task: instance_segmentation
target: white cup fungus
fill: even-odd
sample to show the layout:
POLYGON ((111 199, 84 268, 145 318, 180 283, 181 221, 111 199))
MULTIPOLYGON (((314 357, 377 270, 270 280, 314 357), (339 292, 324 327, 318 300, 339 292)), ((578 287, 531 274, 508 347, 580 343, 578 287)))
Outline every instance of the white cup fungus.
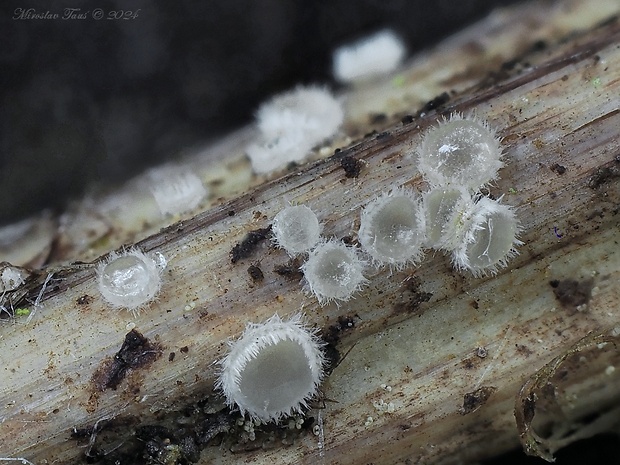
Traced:
POLYGON ((365 263, 359 256, 355 249, 335 240, 322 241, 309 254, 308 259, 301 268, 306 282, 306 289, 316 297, 321 305, 334 301, 348 301, 367 281, 363 274, 365 263))
POLYGON ((320 238, 321 228, 317 217, 311 209, 304 205, 286 207, 275 216, 272 225, 272 231, 276 244, 292 256, 309 251, 319 242, 320 238))
POLYGON ((249 323, 242 336, 231 344, 230 351, 221 362, 221 370, 217 384, 223 393, 229 406, 237 406, 242 414, 263 422, 276 421, 293 414, 302 412, 306 407, 309 399, 315 394, 324 374, 325 359, 323 353, 323 345, 314 331, 303 324, 301 314, 284 321, 277 314, 262 324, 249 323))
POLYGON ((469 270, 476 276, 491 274, 496 274, 500 267, 505 267, 508 260, 518 254, 515 248, 522 243, 517 237, 520 231, 520 226, 512 208, 497 201, 484 197, 477 202, 475 216, 471 226, 466 234, 465 239, 460 246, 453 251, 452 256, 455 267, 460 270, 469 270))
POLYGON ((358 236, 363 249, 372 259, 376 265, 389 265, 398 268, 402 268, 408 264, 414 264, 419 262, 423 256, 422 247, 424 240, 424 216, 420 212, 419 200, 413 191, 400 188, 382 194, 367 204, 362 211, 358 236))
POLYGON ((471 226, 475 209, 474 200, 469 192, 462 188, 456 187, 436 187, 422 194, 422 210, 425 216, 426 235, 424 245, 435 249, 452 250, 457 247, 465 240, 465 235, 471 226))
POLYGON ((487 123, 476 118, 466 118, 457 113, 451 115, 449 119, 440 122, 425 134, 418 149, 418 163, 419 169, 431 186, 461 186, 473 191, 485 185, 496 178, 498 170, 503 166, 502 158, 502 150, 499 139, 487 123))
POLYGON ((135 313, 139 313, 139 310, 154 299, 160 290, 161 286, 161 272, 166 264, 161 253, 157 262, 138 249, 133 248, 119 254, 113 251, 107 259, 98 266, 97 271, 98 288, 104 300, 113 308, 125 308, 135 313))

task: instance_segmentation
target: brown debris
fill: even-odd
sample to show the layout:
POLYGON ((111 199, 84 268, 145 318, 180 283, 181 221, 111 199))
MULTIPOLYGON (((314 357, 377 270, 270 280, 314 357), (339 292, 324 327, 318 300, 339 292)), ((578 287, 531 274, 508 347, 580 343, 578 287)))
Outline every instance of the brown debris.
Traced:
POLYGON ((564 308, 567 308, 573 310, 578 310, 581 306, 586 305, 589 301, 591 296, 591 292, 593 284, 592 280, 577 281, 570 279, 564 280, 553 280, 549 283, 552 288, 556 298, 564 308))
POLYGON ((264 275, 261 269, 258 265, 254 264, 248 267, 247 272, 254 282, 259 282, 263 281, 264 277, 264 275))
POLYGON ((490 397, 497 389, 496 387, 492 386, 483 386, 473 391, 464 395, 463 406, 459 410, 460 415, 466 415, 474 412, 486 403, 490 397))
POLYGON ((268 237, 271 231, 271 225, 265 228, 250 231, 242 241, 234 246, 230 252, 231 258, 231 262, 235 263, 240 260, 250 257, 255 251, 257 246, 268 237))
POLYGON ((353 157, 347 155, 340 159, 340 164, 344 171, 347 178, 357 178, 359 175, 363 166, 363 162, 353 157))
POLYGON ((296 257, 289 260, 288 264, 280 265, 274 267, 274 272, 281 276, 293 281, 300 281, 303 277, 303 273, 300 268, 302 266, 302 262, 300 258, 296 257))
POLYGON ((93 375, 92 381, 97 391, 104 391, 110 388, 116 390, 118 386, 130 370, 147 368, 157 359, 162 355, 162 348, 158 345, 152 343, 135 329, 126 334, 125 339, 120 349, 113 358, 109 358, 103 361, 93 375))
POLYGON ((394 307, 395 312, 399 313, 404 312, 412 313, 416 311, 422 303, 427 302, 432 298, 433 294, 426 292, 420 290, 421 282, 419 278, 415 277, 411 277, 405 280, 404 290, 402 295, 405 299, 395 304, 394 307))

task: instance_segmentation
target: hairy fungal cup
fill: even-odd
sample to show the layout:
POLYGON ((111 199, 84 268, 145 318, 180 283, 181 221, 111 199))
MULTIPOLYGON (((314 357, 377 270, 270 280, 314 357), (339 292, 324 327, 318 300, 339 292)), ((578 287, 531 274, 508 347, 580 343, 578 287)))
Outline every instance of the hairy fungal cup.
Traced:
POLYGON ((248 146, 246 152, 256 173, 267 173, 286 167, 289 163, 302 161, 314 146, 333 136, 338 130, 344 119, 344 112, 341 102, 334 97, 327 89, 316 86, 305 87, 299 86, 294 90, 278 95, 261 105, 257 113, 257 125, 261 133, 260 140, 248 146))
POLYGON ((441 121, 426 133, 418 149, 418 157, 419 169, 431 186, 461 186, 474 191, 496 178, 498 170, 504 165, 501 160, 502 152, 499 139, 487 123, 476 118, 463 116, 457 113, 451 115, 449 119, 441 121))
POLYGON ((275 96, 269 101, 261 105, 257 113, 257 124, 263 136, 267 139, 274 139, 290 133, 296 130, 301 130, 310 144, 312 146, 334 135, 342 124, 344 117, 344 111, 341 103, 327 89, 316 86, 303 87, 299 86, 294 90, 275 96))
POLYGON ((246 153, 251 163, 254 172, 260 174, 268 173, 284 168, 289 164, 295 162, 301 162, 311 150, 313 145, 306 137, 301 129, 296 129, 270 140, 263 140, 257 143, 253 143, 246 147, 246 153))
POLYGON ((333 300, 348 301, 367 281, 363 274, 365 263, 359 256, 355 249, 335 240, 322 241, 309 254, 308 259, 301 268, 303 272, 307 290, 315 295, 321 305, 328 303, 333 300))
POLYGON ((166 261, 162 254, 157 254, 157 261, 135 248, 119 253, 112 252, 107 259, 98 266, 97 271, 98 288, 104 300, 113 308, 125 308, 136 314, 147 304, 156 297, 161 287, 161 273, 166 265, 166 261))
POLYGON ((462 244, 453 251, 452 256, 455 267, 461 270, 468 270, 476 276, 491 274, 496 274, 499 268, 506 266, 508 260, 517 254, 516 247, 523 243, 517 239, 520 229, 519 223, 511 207, 485 197, 477 201, 475 216, 462 244))
POLYGON ((276 244, 285 250, 291 256, 306 252, 311 249, 319 242, 321 229, 318 219, 312 210, 308 207, 304 205, 286 207, 278 213, 275 217, 272 224, 272 231, 276 244))
POLYGON ((324 374, 325 360, 321 343, 315 331, 304 325, 301 315, 297 315, 284 322, 277 314, 262 324, 249 323, 242 336, 231 344, 230 351, 221 362, 221 370, 217 385, 223 393, 229 406, 237 405, 242 415, 248 414, 251 418, 266 422, 279 420, 284 417, 304 410, 307 406, 307 401, 315 394, 324 374))
POLYGON ((362 212, 358 237, 363 249, 377 265, 389 265, 401 268, 408 264, 419 262, 423 256, 422 247, 424 240, 424 217, 420 212, 420 205, 417 197, 413 191, 403 188, 399 188, 383 194, 366 205, 362 212))
POLYGON ((406 54, 406 49, 402 40, 392 30, 383 30, 354 43, 342 46, 334 51, 333 58, 333 70, 334 76, 339 82, 347 83, 364 80, 392 72, 401 64, 406 54))
POLYGON ((469 192, 462 187, 436 187, 422 194, 422 210, 425 217, 426 235, 425 246, 437 249, 442 249, 451 251, 464 242, 466 233, 470 230, 476 208, 474 200, 469 192))
POLYGON ((189 171, 182 171, 178 169, 170 167, 155 169, 148 173, 149 187, 162 214, 180 214, 193 210, 207 196, 207 191, 199 177, 195 174, 189 171))

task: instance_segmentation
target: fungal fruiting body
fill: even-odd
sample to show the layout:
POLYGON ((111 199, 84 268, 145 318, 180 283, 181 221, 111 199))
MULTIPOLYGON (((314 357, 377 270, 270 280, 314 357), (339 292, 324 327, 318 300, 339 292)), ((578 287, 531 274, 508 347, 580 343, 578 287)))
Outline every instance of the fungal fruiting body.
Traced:
POLYGON ((469 192, 463 188, 456 186, 452 187, 436 187, 422 194, 422 210, 425 216, 425 223, 426 229, 425 246, 436 249, 453 250, 465 241, 465 235, 470 229, 474 217, 475 205, 474 200, 469 192))
POLYGON ((257 113, 257 125, 265 139, 272 140, 297 130, 302 131, 308 143, 312 146, 334 135, 342 124, 344 117, 344 111, 341 103, 327 89, 316 86, 303 87, 299 86, 294 90, 275 96, 269 101, 261 105, 257 113))
POLYGON ((321 229, 318 219, 312 210, 303 204, 298 206, 290 206, 280 211, 275 217, 272 224, 272 230, 276 244, 285 250, 291 256, 306 252, 312 248, 319 242, 321 229))
POLYGON ((113 251, 108 258, 97 267, 98 288, 105 301, 113 308, 125 308, 135 313, 139 313, 139 310, 156 297, 161 287, 161 272, 166 265, 163 255, 157 254, 157 261, 137 249, 133 248, 119 254, 113 251))
POLYGON ((245 150, 256 173, 267 173, 286 167, 289 163, 302 161, 315 145, 333 136, 338 130, 344 119, 344 111, 341 103, 326 89, 317 86, 303 87, 299 86, 295 90, 284 93, 261 105, 257 113, 257 125, 261 133, 259 141, 249 145, 245 150))
POLYGON ((260 174, 268 173, 285 167, 290 163, 302 161, 310 151, 313 145, 306 137, 301 129, 296 129, 269 140, 251 144, 246 147, 246 153, 251 163, 254 172, 260 174))
POLYGON ((406 54, 406 48, 402 40, 392 30, 383 30, 354 43, 342 46, 335 50, 333 56, 333 70, 334 76, 339 82, 347 83, 364 80, 392 72, 401 64, 406 54))
POLYGON ((297 315, 284 322, 277 314, 262 324, 249 323, 241 337, 232 344, 229 352, 221 362, 221 370, 217 384, 223 393, 229 406, 237 405, 242 415, 248 414, 252 418, 267 422, 277 420, 297 412, 302 412, 307 406, 307 401, 315 394, 324 374, 325 359, 323 352, 323 345, 314 331, 303 324, 302 315, 297 315))
POLYGON ((320 242, 309 254, 308 259, 301 268, 304 275, 307 290, 316 296, 320 304, 323 305, 334 300, 346 301, 367 282, 363 274, 365 263, 358 255, 355 249, 335 240, 320 242))
POLYGON ((360 227, 358 236, 363 249, 372 259, 375 264, 382 265, 386 264, 400 268, 408 264, 413 264, 419 262, 422 256, 422 247, 424 240, 424 217, 420 212, 420 204, 414 192, 407 189, 399 188, 382 194, 364 207, 361 216, 360 227))
POLYGON ((520 231, 520 226, 512 208, 497 201, 484 197, 476 203, 476 209, 474 219, 461 244, 452 253, 452 259, 457 269, 470 271, 476 276, 497 273, 498 268, 506 266, 507 260, 518 254, 514 248, 522 243, 517 237, 520 231))
POLYGON ((207 194, 207 191, 199 177, 195 174, 189 171, 182 171, 178 169, 169 167, 155 169, 148 173, 149 183, 149 187, 158 206, 162 214, 179 214, 194 210, 207 194))
POLYGON ((487 123, 476 118, 466 118, 457 113, 451 115, 449 119, 442 121, 426 133, 418 149, 418 157, 419 169, 431 186, 461 186, 471 190, 476 190, 496 178, 498 170, 504 165, 501 160, 502 152, 499 139, 487 123))

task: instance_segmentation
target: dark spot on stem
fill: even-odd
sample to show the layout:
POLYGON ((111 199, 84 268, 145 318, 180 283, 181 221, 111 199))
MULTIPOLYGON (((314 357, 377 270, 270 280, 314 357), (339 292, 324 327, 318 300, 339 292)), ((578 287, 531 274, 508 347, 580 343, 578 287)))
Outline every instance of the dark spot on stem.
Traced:
POLYGON ((603 185, 620 177, 620 155, 614 158, 612 165, 600 168, 591 176, 588 182, 588 186, 593 189, 597 189, 603 185))
POLYGON ((242 241, 234 246, 230 252, 231 258, 231 262, 235 263, 240 260, 250 257, 255 251, 257 246, 268 237, 271 231, 271 224, 269 227, 250 231, 242 241))
POLYGON ((264 275, 261 269, 258 265, 254 264, 249 266, 247 270, 249 275, 252 279, 255 282, 259 282, 263 281, 264 277, 264 275))
POLYGON ((407 278, 404 283, 402 297, 403 295, 403 300, 394 304, 394 311, 397 313, 407 312, 408 313, 414 313, 422 303, 427 302, 432 298, 433 294, 426 292, 420 290, 421 283, 419 278, 415 277, 407 278))
POLYGON ((564 166, 557 163, 553 163, 555 164, 551 165, 550 169, 559 175, 563 175, 567 170, 564 166))
POLYGON ((463 400, 463 406, 459 410, 460 415, 466 415, 474 412, 486 403, 490 397, 497 389, 496 387, 492 386, 483 386, 470 393, 465 393, 463 400))
POLYGON ((274 267, 274 272, 279 275, 293 281, 299 281, 303 278, 303 274, 300 268, 302 265, 302 260, 297 257, 289 260, 289 262, 285 264, 274 267))
POLYGON ((593 284, 592 280, 577 281, 575 280, 567 279, 565 280, 553 280, 549 283, 553 290, 554 295, 563 307, 573 310, 577 310, 579 306, 586 305, 589 301, 591 296, 591 292, 593 284))
POLYGON ((345 172, 345 176, 348 178, 354 178, 358 177, 362 169, 363 163, 359 160, 347 155, 341 158, 340 161, 341 166, 345 172))
POLYGON ((113 358, 104 360, 100 365, 93 375, 92 381, 96 389, 101 392, 110 389, 116 390, 118 386, 125 377, 129 371, 134 370, 148 368, 155 360, 161 356, 162 350, 161 346, 152 343, 135 329, 126 334, 124 341, 119 351, 115 354, 113 358))
POLYGON ((424 105, 420 111, 420 113, 426 113, 430 111, 438 108, 442 106, 450 100, 450 96, 447 92, 443 92, 443 93, 429 101, 424 105))

